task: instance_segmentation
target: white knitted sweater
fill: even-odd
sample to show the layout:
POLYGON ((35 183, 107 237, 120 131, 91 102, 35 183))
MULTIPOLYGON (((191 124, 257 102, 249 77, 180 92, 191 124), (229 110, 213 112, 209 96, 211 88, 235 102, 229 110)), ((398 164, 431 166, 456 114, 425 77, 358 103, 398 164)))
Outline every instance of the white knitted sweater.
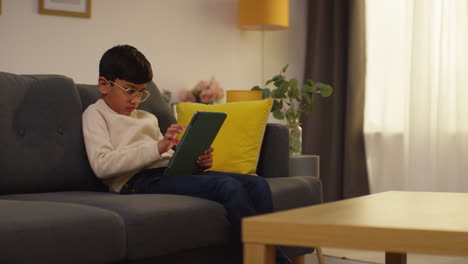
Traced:
POLYGON ((118 193, 125 183, 135 174, 143 169, 150 168, 155 168, 167 166, 169 160, 173 154, 172 149, 160 155, 158 151, 158 142, 164 138, 159 128, 157 118, 152 114, 142 110, 136 110, 129 116, 119 114, 110 108, 104 100, 100 99, 96 103, 89 106, 83 114, 83 128, 84 140, 89 161, 92 168, 96 176, 102 180, 108 186, 110 191, 118 193))

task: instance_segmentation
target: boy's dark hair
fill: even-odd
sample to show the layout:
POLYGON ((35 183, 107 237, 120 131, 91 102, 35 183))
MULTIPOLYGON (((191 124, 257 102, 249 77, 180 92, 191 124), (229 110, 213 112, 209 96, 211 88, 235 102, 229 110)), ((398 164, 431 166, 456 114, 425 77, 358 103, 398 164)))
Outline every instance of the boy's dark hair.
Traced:
POLYGON ((106 51, 101 58, 99 66, 99 76, 104 77, 110 81, 114 81, 118 78, 130 82, 137 84, 149 83, 153 79, 153 75, 151 65, 143 54, 135 48, 129 45, 117 45, 106 51))

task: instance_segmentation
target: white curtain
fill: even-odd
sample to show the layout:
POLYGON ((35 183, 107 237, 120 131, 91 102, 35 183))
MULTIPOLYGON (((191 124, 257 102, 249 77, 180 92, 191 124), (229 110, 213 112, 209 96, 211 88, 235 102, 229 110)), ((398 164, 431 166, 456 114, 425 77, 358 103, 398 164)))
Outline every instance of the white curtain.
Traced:
POLYGON ((390 190, 429 191, 468 192, 468 0, 366 0, 367 37, 367 63, 366 94, 364 130, 371 191, 373 193, 390 190))

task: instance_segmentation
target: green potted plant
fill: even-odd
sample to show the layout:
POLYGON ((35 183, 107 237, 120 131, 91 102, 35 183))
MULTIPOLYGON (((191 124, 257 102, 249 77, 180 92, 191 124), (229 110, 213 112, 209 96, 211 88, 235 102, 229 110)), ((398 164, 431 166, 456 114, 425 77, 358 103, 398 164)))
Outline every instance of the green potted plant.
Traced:
POLYGON ((288 79, 285 74, 289 64, 281 70, 280 74, 276 75, 265 83, 265 87, 255 86, 251 90, 261 90, 264 98, 273 98, 273 105, 271 111, 276 119, 282 120, 286 119, 289 130, 289 135, 290 155, 300 155, 302 152, 302 129, 299 121, 302 114, 304 113, 307 115, 311 114, 313 109, 313 101, 316 94, 319 94, 323 97, 329 97, 332 93, 333 89, 330 85, 310 80, 306 80, 304 84, 300 86, 296 78, 292 78, 288 79), (274 88, 267 88, 269 84, 273 84, 274 88))

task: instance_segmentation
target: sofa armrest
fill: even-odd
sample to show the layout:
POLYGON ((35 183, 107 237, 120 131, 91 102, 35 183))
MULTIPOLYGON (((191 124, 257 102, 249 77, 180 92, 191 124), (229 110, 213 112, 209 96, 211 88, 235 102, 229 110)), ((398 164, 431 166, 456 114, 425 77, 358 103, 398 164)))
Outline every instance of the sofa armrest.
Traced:
POLYGON ((268 123, 266 127, 261 150, 257 170, 257 174, 266 178, 285 177, 289 176, 289 134, 288 129, 286 126, 279 124, 268 123))

